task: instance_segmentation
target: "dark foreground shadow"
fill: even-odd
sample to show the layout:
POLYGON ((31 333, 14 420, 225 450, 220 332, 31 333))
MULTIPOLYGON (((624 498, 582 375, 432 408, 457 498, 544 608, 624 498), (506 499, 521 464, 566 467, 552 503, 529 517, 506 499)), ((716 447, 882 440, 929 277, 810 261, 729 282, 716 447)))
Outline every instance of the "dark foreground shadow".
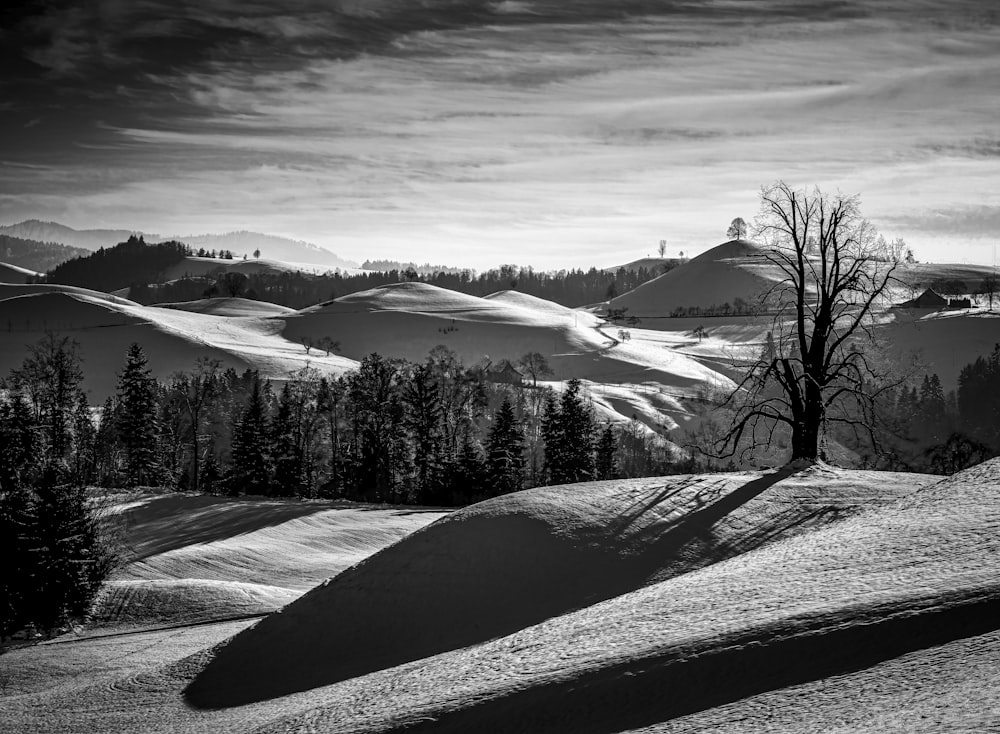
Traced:
POLYGON ((770 691, 861 670, 905 654, 1000 629, 1000 586, 959 597, 927 599, 860 611, 857 619, 801 620, 800 626, 779 636, 769 630, 745 631, 738 636, 714 642, 710 649, 684 652, 686 658, 668 657, 629 662, 563 682, 542 685, 452 711, 423 714, 423 720, 403 724, 395 730, 411 733, 484 731, 606 734, 645 727, 770 691))
MULTIPOLYGON (((641 588, 658 572, 673 576, 743 553, 745 547, 714 543, 711 526, 798 470, 789 467, 754 480, 727 492, 726 482, 711 482, 681 503, 673 497, 674 489, 658 488, 623 511, 620 526, 598 528, 594 537, 561 538, 548 523, 524 514, 461 518, 409 537, 351 569, 243 633, 222 648, 184 693, 189 704, 201 708, 220 708, 246 704, 315 688, 510 634, 548 619, 641 588), (664 523, 643 523, 628 551, 608 551, 607 536, 622 532, 661 502, 672 502, 678 518, 664 523), (691 559, 676 561, 681 549, 691 559)), ((786 529, 816 516, 813 508, 775 509, 746 541, 749 547, 763 544, 786 529)), ((692 478, 676 480, 687 487, 692 478)))

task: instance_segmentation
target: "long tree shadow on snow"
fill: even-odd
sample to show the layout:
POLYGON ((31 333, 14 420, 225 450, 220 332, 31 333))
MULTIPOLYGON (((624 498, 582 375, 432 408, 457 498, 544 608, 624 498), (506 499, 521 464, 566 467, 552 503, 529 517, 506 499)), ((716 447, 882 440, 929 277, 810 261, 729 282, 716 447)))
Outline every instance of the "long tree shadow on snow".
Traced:
MULTIPOLYGON (((673 485, 656 490, 623 510, 620 526, 592 529, 605 535, 632 532, 627 548, 608 549, 599 538, 561 539, 548 524, 529 516, 516 514, 470 518, 427 528, 342 574, 223 646, 185 693, 189 704, 210 709, 240 705, 319 687, 505 635, 559 615, 632 591, 654 580, 657 573, 673 576, 729 558, 817 520, 824 511, 805 507, 768 506, 769 514, 737 544, 717 542, 712 526, 798 470, 786 467, 727 491, 719 479, 701 490, 678 499, 673 485), (654 511, 680 514, 667 521, 650 522, 641 516, 654 511), (315 625, 322 625, 322 636, 306 633, 315 625), (691 558, 677 560, 682 551, 691 558)), ((676 478, 682 487, 698 487, 698 478, 676 478)))
POLYGON ((411 734, 479 731, 572 732, 576 734, 607 734, 646 727, 771 691, 858 671, 905 654, 1000 629, 1000 585, 958 595, 919 598, 876 607, 848 610, 822 618, 785 620, 785 626, 744 630, 696 649, 635 661, 629 661, 583 674, 573 679, 527 688, 451 711, 423 712, 419 720, 405 721, 397 729, 411 734))

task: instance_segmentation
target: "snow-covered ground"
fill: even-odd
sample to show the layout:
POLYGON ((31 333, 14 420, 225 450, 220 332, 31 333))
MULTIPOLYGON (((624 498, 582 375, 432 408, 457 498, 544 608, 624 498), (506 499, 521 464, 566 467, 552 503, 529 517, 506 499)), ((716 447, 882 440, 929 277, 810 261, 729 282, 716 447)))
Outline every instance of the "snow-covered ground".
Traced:
MULTIPOLYGON (((121 297, 69 286, 0 284, 0 375, 21 363, 29 346, 49 330, 77 339, 84 353, 86 386, 95 405, 112 392, 129 343, 139 341, 147 352, 153 372, 162 379, 191 368, 198 357, 218 359, 225 367, 258 369, 266 378, 281 379, 307 364, 334 376, 352 368, 370 352, 422 362, 438 344, 450 348, 467 364, 515 362, 527 352, 541 352, 553 368, 552 385, 581 378, 603 418, 621 423, 634 417, 649 429, 663 434, 696 427, 705 396, 717 396, 730 390, 747 360, 758 355, 768 332, 780 328, 768 319, 746 316, 670 318, 675 307, 751 304, 782 275, 750 243, 731 240, 613 300, 609 306, 641 319, 634 327, 605 321, 606 308, 572 309, 516 291, 501 291, 480 299, 420 282, 392 284, 345 296, 300 311, 240 298, 215 298, 145 307, 121 297), (325 338, 340 344, 332 355, 312 347, 325 338)), ((897 358, 939 375, 946 390, 955 388, 960 369, 1000 341, 1000 317, 980 308, 931 314, 890 310, 881 315, 885 347, 898 350, 897 358)), ((981 268, 924 265, 904 267, 909 277, 978 276, 981 268)), ((272 267, 267 261, 187 258, 201 268, 222 263, 235 268, 272 267)))
POLYGON ((161 558, 163 572, 229 583, 252 583, 246 570, 266 568, 257 580, 279 586, 293 559, 310 560, 309 548, 334 572, 393 538, 403 537, 258 623, 242 620, 193 625, 178 608, 184 627, 117 635, 113 621, 91 638, 66 638, 5 654, 0 667, 0 732, 290 732, 483 731, 666 732, 697 731, 989 731, 998 724, 1000 633, 1000 459, 949 478, 840 470, 822 464, 797 471, 673 477, 542 488, 505 496, 444 516, 387 509, 369 512, 304 503, 254 503, 181 496, 144 498, 135 509, 133 578, 149 574, 149 559, 161 558), (265 552, 245 567, 251 549, 265 552))
POLYGON ((15 283, 13 284, 25 283, 30 278, 36 277, 40 274, 35 271, 18 266, 0 262, 0 283, 15 283))

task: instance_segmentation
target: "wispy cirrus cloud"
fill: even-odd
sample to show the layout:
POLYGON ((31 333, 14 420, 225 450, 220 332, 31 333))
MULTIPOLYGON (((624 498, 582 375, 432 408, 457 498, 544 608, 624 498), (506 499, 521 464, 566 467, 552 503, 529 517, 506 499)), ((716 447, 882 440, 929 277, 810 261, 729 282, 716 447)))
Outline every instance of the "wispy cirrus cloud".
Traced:
POLYGON ((917 249, 938 247, 943 233, 907 213, 976 200, 1000 183, 991 152, 998 104, 991 82, 1000 70, 997 20, 975 3, 773 2, 609 3, 321 2, 183 5, 143 0, 137 3, 99 2, 100 14, 87 16, 70 7, 23 21, 25 57, 36 66, 13 75, 25 145, 0 152, 0 158, 46 166, 27 173, 17 168, 0 188, 0 214, 64 218, 167 232, 260 229, 326 244, 348 256, 411 255, 479 266, 514 260, 546 266, 609 264, 666 238, 674 249, 702 249, 717 242, 732 216, 752 217, 759 185, 778 178, 862 192, 867 212, 887 228, 903 222, 917 249))

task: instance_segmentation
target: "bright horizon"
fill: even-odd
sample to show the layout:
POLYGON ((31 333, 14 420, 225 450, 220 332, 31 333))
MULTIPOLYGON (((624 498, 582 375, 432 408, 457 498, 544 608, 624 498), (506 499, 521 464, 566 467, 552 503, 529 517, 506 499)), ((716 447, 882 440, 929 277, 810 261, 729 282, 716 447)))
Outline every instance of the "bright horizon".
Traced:
POLYGON ((738 3, 716 0, 673 6, 638 0, 591 0, 566 11, 559 2, 427 3, 418 12, 395 0, 301 2, 177 10, 161 0, 135 5, 107 1, 98 14, 83 6, 48 10, 9 24, 0 123, 0 224, 40 218, 80 229, 116 228, 179 236, 249 230, 313 242, 351 260, 390 259, 486 269, 510 262, 542 269, 614 265, 656 253, 658 241, 667 240, 667 256, 697 254, 723 241, 732 218, 754 219, 759 187, 780 178, 792 184, 860 194, 863 212, 888 238, 903 236, 921 261, 992 263, 1000 218, 996 79, 1000 77, 1000 14, 975 2, 849 2, 832 11, 786 0, 738 3))

